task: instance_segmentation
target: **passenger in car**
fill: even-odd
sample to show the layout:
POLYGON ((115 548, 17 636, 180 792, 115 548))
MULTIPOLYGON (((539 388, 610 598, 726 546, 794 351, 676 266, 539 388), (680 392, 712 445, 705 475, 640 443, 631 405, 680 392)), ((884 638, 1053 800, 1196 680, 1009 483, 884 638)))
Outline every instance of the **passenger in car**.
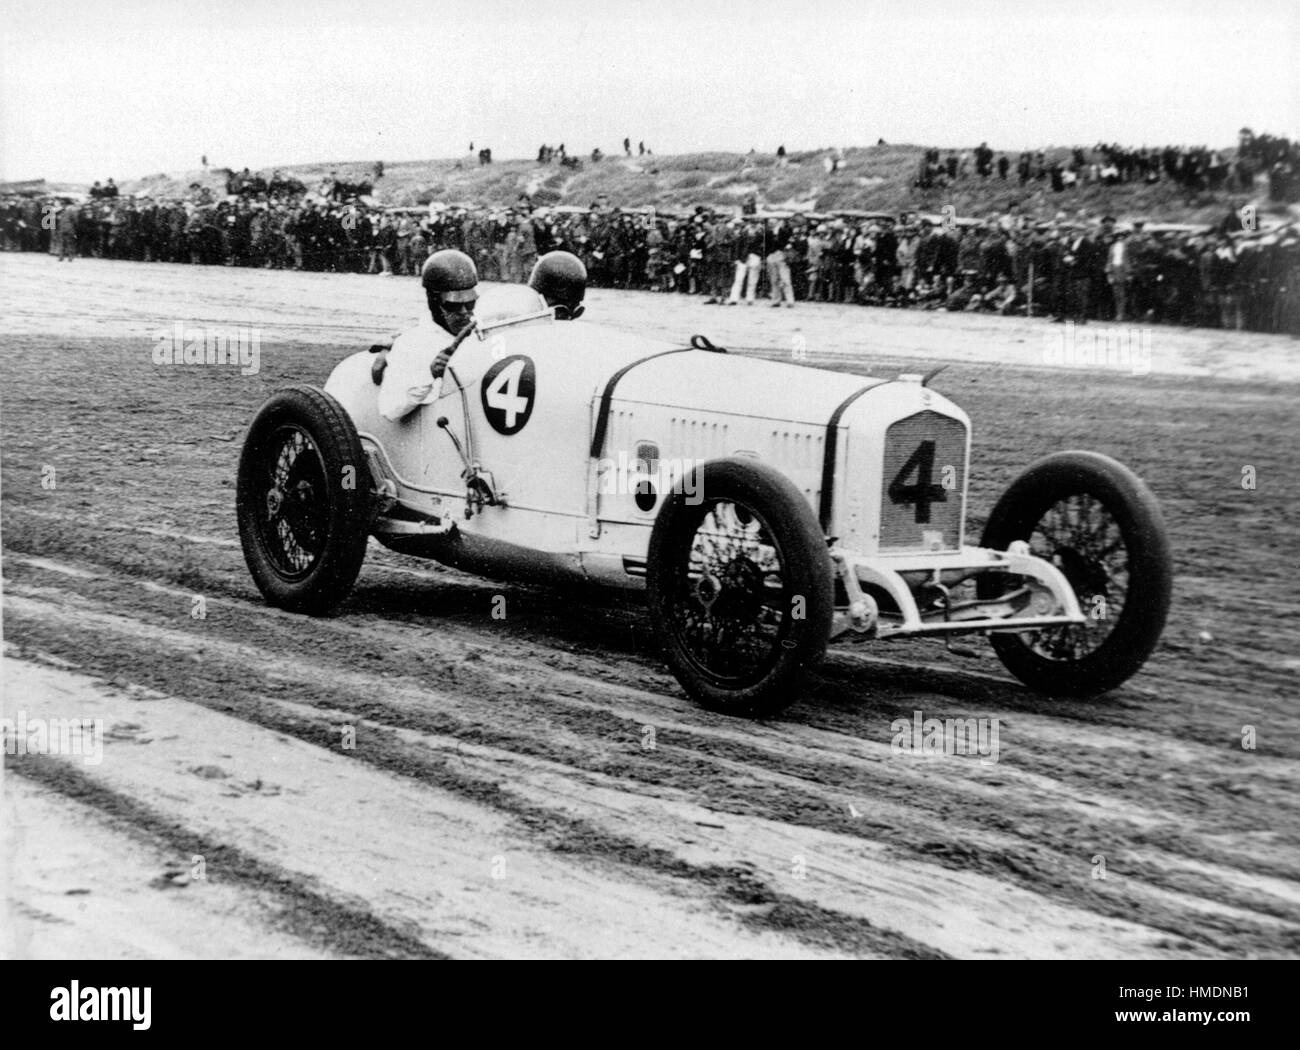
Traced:
POLYGON ((583 303, 587 278, 586 268, 578 257, 566 251, 552 251, 539 258, 529 278, 528 285, 539 293, 554 310, 556 320, 574 320, 581 316, 585 308, 583 303))

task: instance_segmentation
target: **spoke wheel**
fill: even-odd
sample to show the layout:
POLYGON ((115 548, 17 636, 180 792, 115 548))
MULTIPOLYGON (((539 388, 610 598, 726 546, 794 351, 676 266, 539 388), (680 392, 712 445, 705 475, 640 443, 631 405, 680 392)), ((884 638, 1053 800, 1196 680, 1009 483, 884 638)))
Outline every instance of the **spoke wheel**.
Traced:
POLYGON ((346 596, 357 578, 364 556, 370 521, 371 491, 361 443, 349 416, 333 398, 316 388, 304 385, 279 390, 263 406, 250 426, 239 464, 236 509, 242 546, 253 580, 269 603, 291 610, 317 614, 329 612, 346 596))
POLYGON ((1044 658, 1061 661, 1075 661, 1100 649, 1117 625, 1127 601, 1130 578, 1129 554, 1120 525, 1102 501, 1087 493, 1076 493, 1053 504, 1035 527, 1029 541, 1031 553, 1056 565, 1071 585, 1087 623, 1050 628, 1032 634, 1030 645, 1044 658))
MULTIPOLYGON (((1095 453, 1067 452, 1040 459, 1015 481, 991 513, 981 546, 1003 551, 1017 539, 1028 543, 1032 555, 1054 564, 1072 588, 1087 622, 1013 634, 993 634, 990 639, 1003 664, 1025 684, 1042 693, 1079 696, 1094 695, 1113 689, 1137 672, 1157 645, 1166 619, 1172 590, 1171 560, 1163 519, 1154 496, 1140 480, 1118 462, 1095 453)), ((1002 573, 986 573, 977 584, 980 598, 994 598, 1019 585, 1019 578, 1002 573)))
POLYGON ((773 714, 798 697, 803 676, 823 656, 829 634, 833 600, 831 566, 825 539, 806 498, 782 474, 750 458, 712 460, 697 469, 691 484, 677 485, 662 506, 652 532, 647 569, 650 611, 674 674, 691 696, 712 709, 747 715, 773 714))
POLYGON ((684 571, 674 575, 673 628, 681 639, 684 651, 699 673, 721 684, 741 685, 759 679, 780 656, 781 643, 788 635, 787 615, 791 604, 780 553, 770 529, 754 509, 742 503, 729 501, 702 504, 684 571))
POLYGON ((269 559, 285 580, 298 580, 307 576, 323 552, 328 498, 324 465, 318 450, 308 434, 297 425, 279 427, 264 450, 265 482, 265 513, 257 516, 260 534, 269 559))

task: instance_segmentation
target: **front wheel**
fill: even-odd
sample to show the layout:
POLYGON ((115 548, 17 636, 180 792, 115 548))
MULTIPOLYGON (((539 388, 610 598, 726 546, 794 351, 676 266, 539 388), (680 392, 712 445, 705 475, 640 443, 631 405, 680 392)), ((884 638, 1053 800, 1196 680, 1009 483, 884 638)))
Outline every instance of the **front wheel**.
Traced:
MULTIPOLYGON (((1004 551, 1014 540, 1028 542, 1030 553, 1057 566, 1072 587, 1087 622, 1014 634, 997 632, 989 638, 1005 667, 1029 688, 1048 695, 1091 696, 1116 688, 1139 670, 1156 646, 1166 621, 1172 591, 1172 564, 1163 518, 1154 496, 1140 479, 1117 461, 1094 452, 1072 451, 1043 457, 1017 478, 995 506, 985 527, 981 546, 1004 551)), ((985 573, 977 584, 979 598, 996 598, 1012 585, 1006 574, 985 573)))
POLYGON ((668 664, 687 693, 707 708, 750 716, 774 714, 796 698, 804 674, 823 656, 830 633, 833 601, 832 567, 825 538, 806 498, 784 475, 752 459, 737 457, 710 461, 697 468, 675 488, 659 512, 651 536, 647 565, 647 585, 651 618, 664 643, 668 664))
POLYGON ((269 603, 288 610, 313 614, 326 614, 350 592, 363 561, 369 533, 371 496, 368 472, 360 440, 349 416, 333 397, 313 386, 297 385, 278 390, 261 408, 249 428, 239 463, 236 500, 239 531, 246 562, 256 585, 269 603))

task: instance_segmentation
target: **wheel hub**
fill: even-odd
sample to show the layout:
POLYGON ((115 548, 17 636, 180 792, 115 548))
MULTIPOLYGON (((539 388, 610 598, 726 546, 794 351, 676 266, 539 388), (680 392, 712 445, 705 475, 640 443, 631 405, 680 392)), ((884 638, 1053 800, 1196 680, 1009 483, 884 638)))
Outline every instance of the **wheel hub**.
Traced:
POLYGON ((1098 596, 1108 597, 1108 576, 1103 565, 1072 547, 1061 547, 1056 550, 1054 559, 1069 583, 1075 594, 1082 601, 1098 596))
POLYGON ((695 585, 695 596, 708 612, 712 606, 722 592, 722 584, 717 577, 710 573, 703 573, 695 585))
POLYGON ((705 571, 695 588, 696 596, 707 612, 712 614, 715 609, 718 616, 736 619, 749 619, 757 610, 761 593, 762 573, 750 558, 737 554, 715 573, 705 571))

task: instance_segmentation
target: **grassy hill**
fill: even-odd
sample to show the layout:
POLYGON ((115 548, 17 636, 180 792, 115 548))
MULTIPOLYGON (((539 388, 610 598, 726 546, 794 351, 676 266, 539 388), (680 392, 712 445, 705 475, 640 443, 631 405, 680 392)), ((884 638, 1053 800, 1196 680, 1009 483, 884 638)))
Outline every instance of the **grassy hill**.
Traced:
MULTIPOLYGON (((1029 214, 1049 217, 1059 210, 1114 214, 1121 220, 1138 217, 1171 222, 1215 221, 1246 196, 1186 191, 1169 180, 1152 185, 1086 186, 1053 193, 1046 182, 1019 186, 1012 169, 1008 180, 971 176, 948 188, 920 191, 913 185, 925 147, 902 144, 846 149, 840 170, 830 175, 823 164, 827 151, 792 153, 781 166, 773 154, 703 153, 635 158, 609 157, 595 164, 585 157, 579 170, 525 160, 503 160, 480 166, 476 158, 386 163, 384 176, 375 182, 375 196, 386 205, 416 205, 433 200, 509 206, 527 191, 535 204, 586 206, 603 194, 614 207, 656 206, 666 210, 690 210, 696 203, 734 210, 753 192, 763 207, 827 211, 850 208, 894 212, 910 208, 934 213, 951 204, 959 215, 983 216, 1016 205, 1029 214)), ((126 183, 125 190, 180 195, 196 180, 224 194, 224 176, 211 171, 152 176, 126 183)), ((323 163, 283 166, 280 170, 314 189, 331 170, 348 182, 371 178, 370 163, 323 163)), ((1048 161, 1068 160, 1069 149, 1046 150, 1048 161)))

